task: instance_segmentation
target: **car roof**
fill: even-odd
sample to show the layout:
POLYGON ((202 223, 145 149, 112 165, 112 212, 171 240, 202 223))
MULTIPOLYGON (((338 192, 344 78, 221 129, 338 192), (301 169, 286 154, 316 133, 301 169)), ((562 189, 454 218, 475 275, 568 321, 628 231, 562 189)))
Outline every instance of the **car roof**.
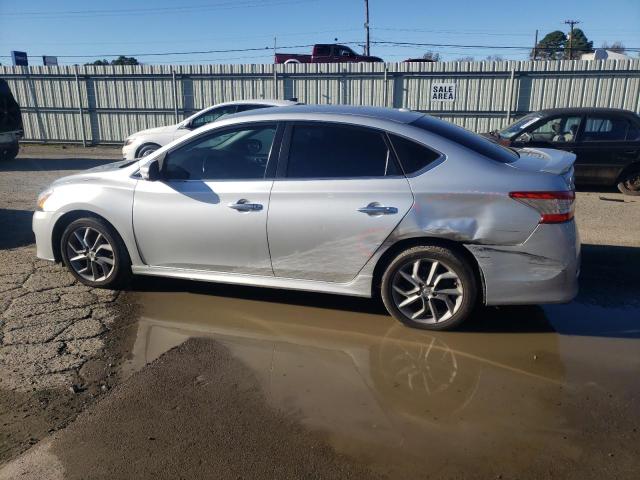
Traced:
POLYGON ((425 115, 423 113, 402 109, 397 109, 378 107, 352 106, 342 105, 306 105, 296 105, 274 109, 264 110, 253 110, 225 116, 225 119, 233 119, 255 117, 260 117, 265 120, 321 120, 335 121, 341 118, 347 119, 351 122, 358 117, 363 119, 389 121, 404 124, 410 123, 425 115))
POLYGON ((562 114, 575 114, 596 113, 603 114, 626 115, 637 115, 636 113, 628 110, 616 108, 594 107, 571 107, 567 108, 557 108, 545 109, 530 113, 535 114, 541 114, 545 116, 550 116, 562 114))
POLYGON ((300 102, 293 100, 262 99, 249 99, 245 100, 237 100, 216 104, 206 108, 215 108, 223 106, 234 105, 240 105, 253 104, 257 105, 280 106, 285 106, 296 105, 300 102))

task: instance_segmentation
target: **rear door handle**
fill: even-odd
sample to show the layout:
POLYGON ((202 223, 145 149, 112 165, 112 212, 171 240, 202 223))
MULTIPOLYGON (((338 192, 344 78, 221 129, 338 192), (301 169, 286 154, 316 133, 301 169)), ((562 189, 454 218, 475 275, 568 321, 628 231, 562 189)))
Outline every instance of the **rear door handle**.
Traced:
POLYGON ((372 202, 366 206, 358 209, 359 212, 365 213, 371 216, 376 216, 394 214, 398 214, 398 209, 395 207, 387 207, 382 205, 377 202, 372 202))
POLYGON ((247 199, 242 199, 234 203, 229 204, 228 207, 241 212, 261 211, 263 208, 263 204, 251 203, 247 199))

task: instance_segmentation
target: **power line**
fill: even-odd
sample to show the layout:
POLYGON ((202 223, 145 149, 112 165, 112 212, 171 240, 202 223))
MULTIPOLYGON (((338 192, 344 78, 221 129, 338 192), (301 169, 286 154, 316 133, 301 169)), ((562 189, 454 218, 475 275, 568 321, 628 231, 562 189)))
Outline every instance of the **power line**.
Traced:
POLYGON ((477 31, 471 30, 433 30, 427 29, 405 28, 377 27, 371 27, 373 30, 407 32, 424 33, 453 34, 458 35, 478 35, 501 36, 530 36, 526 33, 490 32, 478 30, 477 31))
POLYGON ((273 6, 285 4, 307 3, 316 2, 319 0, 265 0, 261 1, 255 0, 235 0, 231 1, 226 1, 213 4, 205 4, 186 6, 121 9, 89 10, 61 11, 3 12, 3 16, 10 17, 28 17, 31 19, 34 17, 75 17, 79 18, 87 16, 114 16, 129 15, 137 13, 152 14, 161 14, 187 12, 191 12, 195 10, 209 10, 245 8, 273 6))
MULTIPOLYGON (((186 55, 195 55, 219 53, 255 52, 273 50, 269 45, 262 47, 228 49, 218 49, 194 51, 154 52, 128 53, 101 53, 81 55, 57 55, 58 58, 94 58, 99 57, 104 58, 124 56, 139 57, 177 56, 186 55)), ((382 45, 394 47, 405 47, 414 48, 419 47, 474 49, 491 50, 516 50, 531 51, 531 46, 497 45, 448 44, 442 43, 429 43, 377 40, 372 40, 372 44, 382 45)), ((309 48, 314 46, 314 44, 302 44, 298 45, 279 46, 278 49, 282 50, 286 49, 309 48)), ((339 42, 344 45, 361 45, 363 42, 355 41, 339 42)), ((640 51, 640 47, 625 47, 625 51, 640 51)), ((557 48, 551 47, 537 47, 537 50, 554 50, 557 48)), ((590 49, 585 48, 575 49, 574 47, 573 51, 587 51, 590 49)), ((0 58, 10 58, 10 55, 0 55, 0 58)), ((29 55, 30 58, 40 57, 43 55, 29 55)))
MULTIPOLYGON (((395 41, 371 41, 375 44, 402 46, 438 47, 468 48, 469 49, 511 49, 524 50, 528 51, 532 49, 530 46, 497 45, 475 45, 453 44, 431 43, 405 42, 395 41)), ((538 47, 538 50, 555 50, 555 47, 538 47)), ((625 47, 625 49, 631 51, 640 50, 640 48, 634 47, 625 47)), ((574 49, 574 51, 589 51, 588 47, 579 49, 574 49)))

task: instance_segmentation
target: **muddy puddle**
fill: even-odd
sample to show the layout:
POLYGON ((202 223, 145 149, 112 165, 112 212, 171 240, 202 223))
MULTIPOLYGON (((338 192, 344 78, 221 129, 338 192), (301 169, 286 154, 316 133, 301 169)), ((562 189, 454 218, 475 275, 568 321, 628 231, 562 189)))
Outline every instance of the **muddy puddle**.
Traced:
POLYGON ((587 472, 631 473, 638 468, 638 429, 640 425, 640 328, 640 306, 616 302, 616 307, 582 303, 543 307, 516 307, 482 310, 465 332, 427 332, 407 328, 395 322, 373 301, 321 295, 206 285, 185 292, 186 282, 179 282, 174 290, 161 282, 163 292, 155 290, 153 285, 136 295, 141 306, 139 324, 132 356, 125 368, 132 373, 193 336, 216 339, 255 373, 270 405, 314 431, 322 432, 337 451, 358 459, 389 476, 434 474, 442 476, 497 475, 539 478, 550 470, 567 478, 584 478, 587 472))

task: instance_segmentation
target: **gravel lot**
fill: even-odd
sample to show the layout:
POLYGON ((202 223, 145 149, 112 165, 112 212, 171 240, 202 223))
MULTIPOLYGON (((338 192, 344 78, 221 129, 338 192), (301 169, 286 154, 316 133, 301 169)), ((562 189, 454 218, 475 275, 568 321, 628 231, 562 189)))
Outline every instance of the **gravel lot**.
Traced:
POLYGON ((130 306, 114 291, 91 289, 81 285, 61 266, 36 259, 31 228, 31 217, 36 194, 57 178, 113 159, 113 151, 102 149, 90 159, 74 159, 70 163, 66 149, 45 147, 27 148, 20 160, 0 165, 0 421, 3 427, 0 433, 0 462, 27 448, 49 432, 65 425, 94 398, 110 388, 121 356, 119 351, 124 337, 130 306), (48 150, 48 161, 30 159, 30 154, 41 155, 42 150, 48 150))
MULTIPOLYGON (((388 472, 384 452, 392 447, 410 451, 411 436, 376 453, 367 446, 358 460, 336 452, 325 437, 300 426, 295 396, 317 386, 298 373, 313 351, 304 341, 323 346, 320 335, 330 332, 335 336, 322 352, 345 349, 350 359, 352 338, 377 344, 364 351, 378 351, 386 331, 400 329, 403 349, 424 337, 424 344, 447 341, 476 386, 483 378, 492 394, 485 394, 487 405, 472 386, 458 390, 465 404, 481 406, 473 422, 465 417, 461 436, 444 436, 445 429, 431 415, 417 432, 435 436, 455 446, 476 435, 480 447, 464 445, 459 463, 437 467, 457 478, 475 465, 483 466, 468 478, 495 478, 495 450, 514 449, 501 472, 517 472, 529 457, 532 469, 528 479, 544 472, 565 472, 567 478, 600 478, 598 454, 614 460, 601 470, 611 477, 623 478, 637 466, 638 420, 630 414, 639 403, 634 371, 640 360, 635 340, 640 329, 629 317, 639 311, 640 197, 628 197, 613 191, 578 191, 577 219, 583 243, 584 262, 579 301, 541 311, 537 306, 490 311, 489 320, 467 331, 436 336, 408 334, 367 300, 153 279, 138 281, 137 292, 117 292, 84 288, 60 266, 36 260, 30 222, 36 194, 55 178, 120 158, 118 150, 27 146, 17 161, 0 165, 0 465, 36 444, 29 452, 0 468, 0 478, 249 478, 260 472, 263 477, 370 478, 373 475, 362 459, 383 464, 375 473, 388 472), (293 344, 291 358, 277 378, 262 353, 250 360, 251 370, 215 341, 190 341, 170 350, 191 336, 209 336, 207 328, 262 340, 284 327, 283 339, 293 344), (196 334, 164 332, 159 341, 138 324, 138 312, 145 322, 168 324, 178 331, 215 313, 215 322, 194 329, 196 334), (297 377, 279 406, 289 414, 267 405, 272 382, 284 382, 284 378, 297 377), (522 424, 503 426, 505 413, 493 419, 495 405, 522 418, 522 424), (130 354, 142 369, 129 378, 130 354), (484 371, 483 377, 474 361, 500 371, 484 371), (264 370, 268 381, 257 381, 253 372, 264 370), (550 440, 544 423, 552 425, 554 437, 550 440), (470 447, 481 459, 466 455, 470 447), (526 408, 534 412, 526 423, 526 408)), ((319 379, 330 393, 320 408, 323 421, 342 409, 350 418, 368 410, 367 402, 346 408, 333 403, 343 389, 349 405, 352 385, 338 361, 342 356, 324 354, 308 375, 320 375, 329 364, 327 376, 319 379)), ((412 398, 413 390, 398 396, 396 379, 387 393, 398 403, 412 398)), ((423 407, 402 415, 401 424, 425 415, 423 407)), ((252 338, 248 351, 259 352, 257 340, 252 338)), ((264 356, 277 348, 267 344, 264 356)), ((416 459, 407 452, 407 466, 416 459)), ((451 404, 459 401, 455 396, 446 397, 451 404)))

